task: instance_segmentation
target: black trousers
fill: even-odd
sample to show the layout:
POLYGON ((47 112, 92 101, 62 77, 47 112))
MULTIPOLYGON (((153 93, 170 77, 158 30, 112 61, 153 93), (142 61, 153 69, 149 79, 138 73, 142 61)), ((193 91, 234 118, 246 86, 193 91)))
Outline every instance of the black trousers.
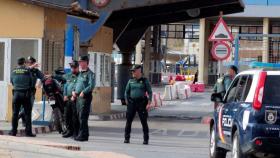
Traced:
POLYGON ((12 131, 10 131, 14 134, 17 134, 18 122, 19 113, 21 109, 21 107, 22 105, 24 109, 24 113, 26 124, 25 133, 27 134, 31 134, 32 132, 32 125, 31 121, 32 105, 31 101, 32 96, 30 95, 32 95, 30 91, 13 91, 13 108, 12 125, 12 131))
POLYGON ((65 102, 64 111, 64 116, 63 116, 65 121, 66 129, 67 127, 67 132, 75 134, 74 133, 75 128, 74 130, 75 125, 74 123, 78 122, 74 119, 77 119, 77 113, 74 112, 75 108, 75 104, 76 104, 75 102, 71 101, 71 98, 68 98, 69 100, 65 102))
POLYGON ((148 113, 146 109, 146 106, 148 102, 147 98, 143 98, 141 99, 129 99, 129 102, 127 106, 126 118, 127 118, 125 130, 125 139, 130 139, 131 127, 133 121, 137 111, 138 114, 142 125, 144 137, 144 140, 149 140, 149 129, 147 121, 148 117, 148 113))
MULTIPOLYGON (((25 119, 24 107, 22 105, 20 110, 18 119, 22 119, 22 123, 25 124, 26 120, 25 119)), ((36 89, 35 90, 31 90, 31 99, 30 97, 31 101, 31 105, 33 109, 35 99, 36 89)))
POLYGON ((82 98, 82 97, 77 98, 76 104, 76 108, 79 121, 79 128, 78 137, 81 138, 88 138, 89 136, 88 117, 89 119, 90 110, 92 99, 92 95, 86 95, 86 96, 82 98))

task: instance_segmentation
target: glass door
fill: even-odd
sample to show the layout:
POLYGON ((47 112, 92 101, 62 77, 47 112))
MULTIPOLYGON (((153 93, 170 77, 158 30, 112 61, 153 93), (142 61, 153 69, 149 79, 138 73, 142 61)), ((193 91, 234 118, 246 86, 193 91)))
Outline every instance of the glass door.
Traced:
POLYGON ((0 82, 3 81, 5 81, 6 75, 5 68, 7 64, 6 62, 7 58, 8 45, 8 41, 6 40, 1 40, 0 38, 0 82))
POLYGON ((7 109, 8 103, 8 81, 9 83, 8 74, 8 52, 9 48, 8 47, 8 43, 9 41, 4 39, 0 39, 0 96, 2 97, 2 101, 0 103, 0 120, 6 120, 7 109))

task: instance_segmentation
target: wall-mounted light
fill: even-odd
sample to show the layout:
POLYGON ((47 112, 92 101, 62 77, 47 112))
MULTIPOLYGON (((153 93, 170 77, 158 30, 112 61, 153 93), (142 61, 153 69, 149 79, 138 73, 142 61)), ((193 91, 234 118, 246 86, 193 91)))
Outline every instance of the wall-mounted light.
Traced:
POLYGON ((196 8, 192 9, 189 9, 186 11, 189 16, 192 17, 198 17, 200 14, 200 8, 196 8))

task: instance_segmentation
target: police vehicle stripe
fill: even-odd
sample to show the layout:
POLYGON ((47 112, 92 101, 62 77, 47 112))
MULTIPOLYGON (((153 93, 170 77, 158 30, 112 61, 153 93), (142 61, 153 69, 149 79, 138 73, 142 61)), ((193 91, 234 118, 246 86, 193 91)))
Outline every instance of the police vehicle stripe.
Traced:
POLYGON ((221 106, 219 110, 219 115, 218 124, 218 128, 219 136, 222 142, 222 143, 226 143, 225 139, 224 138, 224 134, 222 128, 222 115, 223 107, 225 106, 221 106))

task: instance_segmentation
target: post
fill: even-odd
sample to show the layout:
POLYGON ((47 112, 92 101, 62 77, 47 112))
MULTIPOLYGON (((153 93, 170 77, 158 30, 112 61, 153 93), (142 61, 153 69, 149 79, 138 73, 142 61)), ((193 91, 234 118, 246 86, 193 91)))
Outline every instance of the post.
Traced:
POLYGON ((198 68, 199 72, 198 75, 198 82, 201 82, 205 84, 208 84, 208 69, 209 45, 207 38, 209 35, 210 28, 209 27, 209 23, 206 22, 206 19, 200 19, 200 23, 199 46, 199 59, 198 68))
POLYGON ((263 21, 263 33, 265 36, 263 38, 263 48, 262 61, 265 62, 269 62, 269 37, 267 36, 269 33, 270 24, 269 23, 269 18, 264 18, 263 21))
POLYGON ((141 40, 140 40, 136 46, 135 53, 135 64, 136 64, 140 65, 142 61, 142 53, 141 40))
POLYGON ((151 47, 150 43, 151 39, 151 27, 149 27, 146 32, 145 35, 145 50, 144 55, 143 68, 144 66, 143 72, 145 77, 149 79, 150 77, 149 78, 150 74, 150 61, 151 47))
POLYGON ((234 55, 234 65, 239 68, 239 35, 237 35, 237 38, 236 36, 234 43, 235 49, 234 52, 235 50, 234 55))

